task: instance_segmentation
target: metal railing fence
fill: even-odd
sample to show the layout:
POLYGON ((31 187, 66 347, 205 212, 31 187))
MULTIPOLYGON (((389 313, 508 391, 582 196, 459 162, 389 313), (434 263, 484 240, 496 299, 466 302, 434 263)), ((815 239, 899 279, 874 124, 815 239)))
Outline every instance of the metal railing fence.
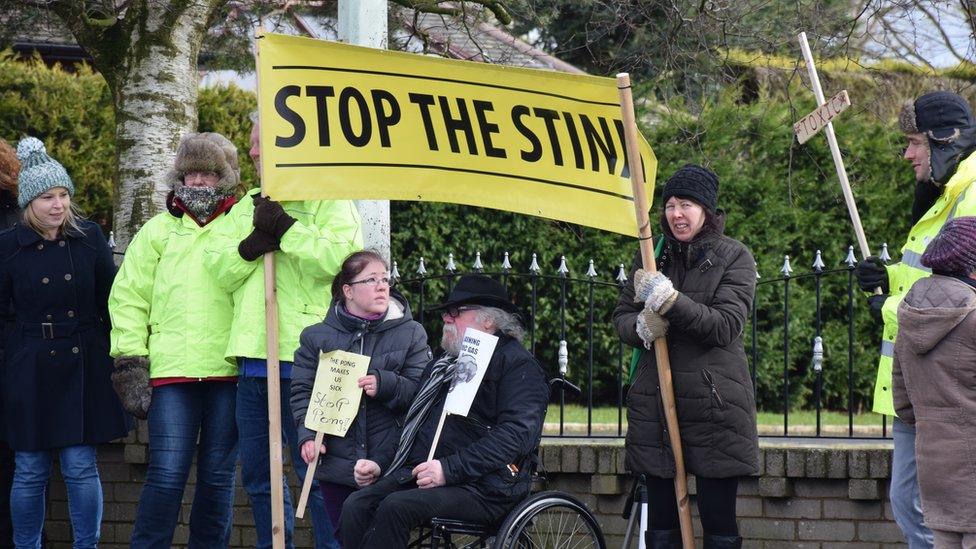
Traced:
MULTIPOLYGON (((744 340, 759 410, 782 415, 782 430, 766 424, 761 434, 769 436, 833 438, 888 437, 888 426, 884 416, 866 415, 874 380, 880 323, 871 318, 853 276, 855 258, 850 247, 846 258, 828 270, 818 250, 808 272, 795 273, 787 255, 775 277, 760 277, 744 340), (803 409, 808 420, 791 422, 791 412, 803 409), (846 414, 846 426, 837 425, 837 414, 846 414), (830 412, 835 424, 825 426, 824 417, 830 412)), ((422 257, 414 263, 411 275, 401 275, 401 261, 394 261, 391 274, 397 289, 409 299, 415 318, 427 327, 432 346, 437 346, 442 322, 424 310, 445 297, 461 274, 477 272, 499 279, 526 317, 526 344, 552 377, 560 377, 583 389, 577 396, 556 385, 547 426, 547 436, 622 437, 625 433, 625 399, 633 350, 619 342, 610 318, 628 273, 621 263, 610 276, 598 274, 591 260, 583 276, 573 274, 564 256, 555 272, 543 272, 534 255, 525 271, 512 266, 507 252, 496 268, 487 267, 478 252, 469 268, 461 268, 451 253, 436 274, 422 257)))

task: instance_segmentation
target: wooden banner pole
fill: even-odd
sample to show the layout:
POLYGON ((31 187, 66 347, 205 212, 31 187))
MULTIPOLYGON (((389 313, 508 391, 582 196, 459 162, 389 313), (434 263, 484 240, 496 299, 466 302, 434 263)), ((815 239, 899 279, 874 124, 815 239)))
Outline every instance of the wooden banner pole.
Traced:
MULTIPOLYGON (((285 548, 283 469, 280 387, 280 368, 278 352, 278 311, 276 295, 276 282, 274 252, 264 254, 265 309, 266 313, 266 354, 268 401, 271 505, 272 511, 272 543, 274 549, 281 549, 285 548)), ((255 44, 255 62, 258 96, 259 124, 262 119, 261 114, 260 81, 260 67, 257 44, 255 44)), ((266 196, 264 181, 264 171, 262 163, 261 178, 262 196, 266 196)), ((264 30, 262 25, 258 30, 257 41, 263 37, 264 30)))
MULTIPOLYGON (((630 77, 628 73, 619 73, 616 78, 619 93, 626 145, 628 165, 631 177, 643 267, 647 271, 656 272, 656 268, 650 226, 648 201, 646 196, 642 162, 639 154, 637 129, 634 111, 630 77)), ((669 438, 675 462, 675 491, 678 507, 683 549, 695 549, 686 475, 676 410, 668 349, 666 339, 662 337, 655 340, 654 345, 661 397, 663 402, 669 438)))
MULTIPOLYGON (((831 122, 827 122, 824 129, 840 183, 862 256, 863 259, 871 254, 851 189, 847 174, 831 122)), ((823 105, 825 100, 818 74, 805 32, 801 32, 798 37, 800 45, 807 67, 811 83, 818 105, 823 105)), ((881 293, 879 289, 876 293, 881 293)))
POLYGON ((306 475, 304 480, 300 497, 296 509, 296 518, 303 518, 308 499, 313 481, 314 475, 319 457, 319 447, 321 446, 325 433, 319 430, 316 434, 314 441, 316 456, 314 460, 308 464, 306 475))

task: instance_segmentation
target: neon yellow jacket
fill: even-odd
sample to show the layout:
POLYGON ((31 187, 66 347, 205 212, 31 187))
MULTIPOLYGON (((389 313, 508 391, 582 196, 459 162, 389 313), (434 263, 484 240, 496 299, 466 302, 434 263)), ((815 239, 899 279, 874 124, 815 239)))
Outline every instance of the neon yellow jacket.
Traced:
POLYGON ((874 397, 873 411, 895 416, 892 394, 892 364, 895 338, 897 333, 897 309, 902 299, 916 281, 931 274, 931 270, 921 265, 920 259, 928 244, 938 233, 947 221, 956 217, 976 215, 976 169, 976 154, 972 154, 961 162, 953 176, 949 179, 941 196, 910 230, 908 239, 901 251, 902 257, 900 262, 887 266, 890 292, 882 308, 882 316, 884 324, 877 378, 874 397))
POLYGON ((150 219, 138 232, 129 245, 109 296, 109 311, 112 323, 111 336, 111 356, 149 356, 151 377, 200 377, 237 376, 237 366, 225 358, 224 352, 229 338, 233 309, 231 294, 219 287, 202 263, 204 255, 215 229, 231 222, 230 214, 223 214, 201 228, 187 215, 177 217, 166 211, 150 219))
MULTIPOLYGON (((322 321, 326 315, 331 301, 330 285, 346 256, 363 247, 360 217, 354 203, 347 200, 295 201, 281 203, 286 212, 298 221, 282 236, 281 251, 275 253, 275 263, 279 329, 278 358, 283 361, 292 361, 303 328, 322 321)), ((260 193, 257 189, 244 196, 228 215, 229 222, 221 225, 208 245, 204 263, 218 281, 222 289, 233 293, 234 308, 230 339, 224 353, 227 358, 243 357, 267 359, 266 342, 264 271, 263 257, 251 262, 243 260, 238 253, 238 243, 253 230, 253 196, 260 193)))

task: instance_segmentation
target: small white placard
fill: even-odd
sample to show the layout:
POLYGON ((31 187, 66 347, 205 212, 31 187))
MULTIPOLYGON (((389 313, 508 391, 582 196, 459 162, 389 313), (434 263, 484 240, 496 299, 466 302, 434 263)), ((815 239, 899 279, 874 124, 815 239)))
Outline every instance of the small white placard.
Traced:
POLYGON ((457 369, 444 405, 444 412, 458 415, 467 416, 498 341, 498 337, 472 328, 466 328, 461 343, 457 369))

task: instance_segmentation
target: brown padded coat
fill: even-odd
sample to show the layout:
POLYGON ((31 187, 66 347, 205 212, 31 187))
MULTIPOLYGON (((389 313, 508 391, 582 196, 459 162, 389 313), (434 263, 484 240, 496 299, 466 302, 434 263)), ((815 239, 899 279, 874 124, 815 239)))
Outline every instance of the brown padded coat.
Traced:
MULTIPOLYGON (((716 231, 705 229, 690 244, 667 238, 657 268, 669 277, 680 295, 664 316, 671 323, 667 338, 678 419, 686 468, 689 473, 714 478, 723 478, 758 474, 758 443, 754 394, 743 343, 743 330, 752 305, 757 277, 754 258, 743 244, 716 231)), ((629 425, 626 441, 626 464, 629 471, 672 479, 675 474, 674 458, 669 443, 659 391, 656 361, 654 351, 644 351, 640 357, 637 373, 627 396, 629 425)), ((633 276, 622 291, 612 319, 623 343, 645 349, 636 331, 636 319, 644 304, 634 302, 633 276)), ((634 268, 641 265, 638 253, 634 268)))
POLYGON ((903 421, 916 426, 916 450, 919 487, 925 523, 932 529, 957 532, 976 532, 976 506, 972 503, 976 488, 976 311, 976 288, 956 278, 933 275, 915 283, 900 305, 898 311, 898 330, 893 365, 893 396, 896 413, 903 421))

